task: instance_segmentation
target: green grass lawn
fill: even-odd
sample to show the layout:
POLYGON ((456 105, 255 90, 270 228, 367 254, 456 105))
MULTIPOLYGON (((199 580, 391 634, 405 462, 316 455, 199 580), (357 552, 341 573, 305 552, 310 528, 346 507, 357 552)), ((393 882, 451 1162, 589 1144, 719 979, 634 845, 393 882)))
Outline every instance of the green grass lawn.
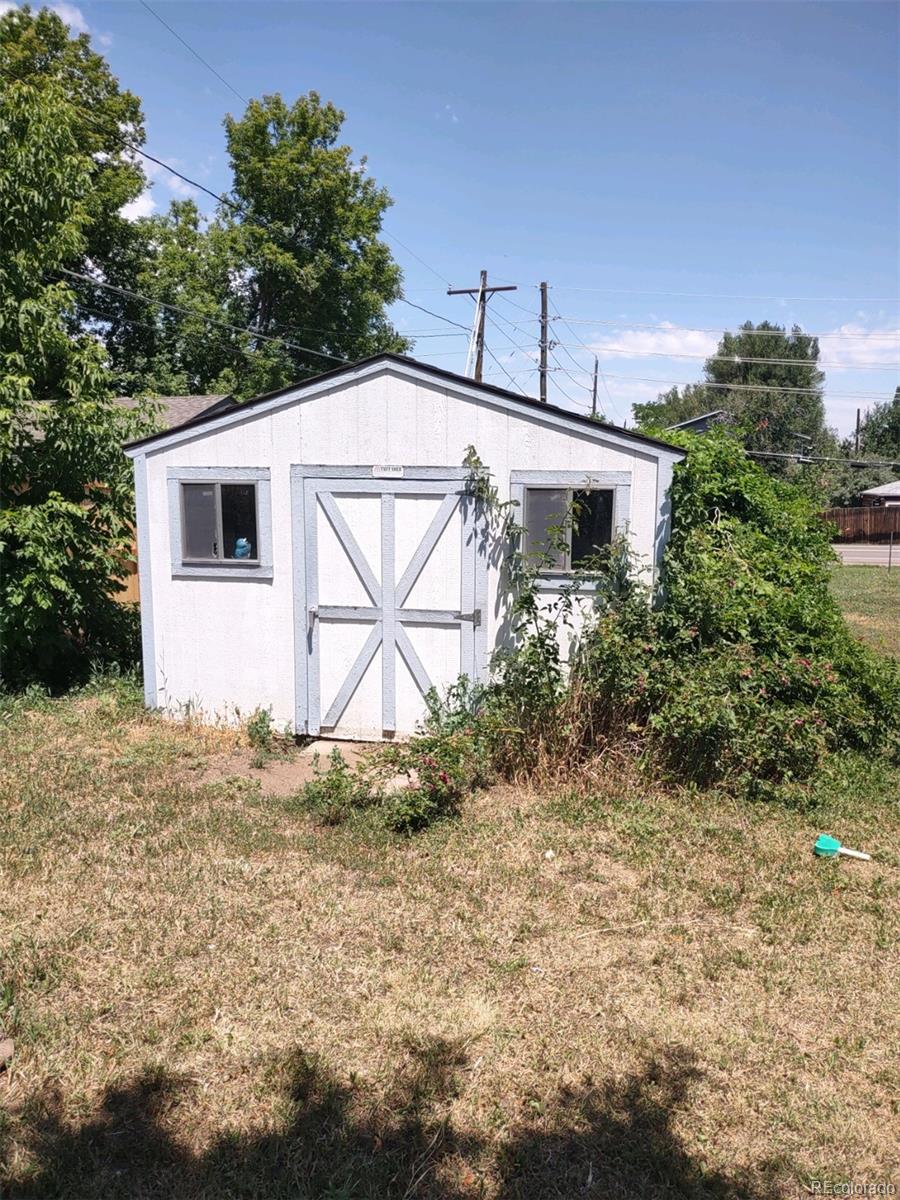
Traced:
POLYGON ((254 770, 223 778, 219 765, 247 736, 166 721, 142 710, 138 695, 121 686, 53 701, 36 696, 0 704, 0 1021, 16 1052, 0 1076, 0 1194, 13 1200, 251 1200, 658 1200, 770 1200, 804 1195, 811 1181, 885 1183, 896 1169, 898 905, 900 882, 899 773, 880 762, 836 756, 819 780, 818 808, 802 811, 737 800, 721 793, 654 788, 624 760, 597 767, 590 784, 533 790, 501 786, 466 800, 459 815, 410 838, 392 836, 361 814, 341 827, 319 827, 287 797, 266 793, 254 770), (870 863, 814 859, 811 843, 823 829, 874 855, 870 863))
POLYGON ((838 566, 833 569, 832 584, 833 590, 848 622, 857 636, 878 648, 900 658, 900 565, 889 573, 885 567, 867 566, 838 566))

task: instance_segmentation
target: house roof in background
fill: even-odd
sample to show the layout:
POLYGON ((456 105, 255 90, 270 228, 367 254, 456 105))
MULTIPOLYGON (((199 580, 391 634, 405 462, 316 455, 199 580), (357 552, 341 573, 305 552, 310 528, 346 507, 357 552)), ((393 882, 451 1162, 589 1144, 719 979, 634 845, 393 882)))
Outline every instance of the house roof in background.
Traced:
POLYGON ((866 496, 887 496, 891 497, 896 496, 900 497, 900 479, 862 491, 861 495, 866 496))
MULTIPOLYGON (((165 431, 203 416, 212 415, 237 404, 229 395, 189 395, 156 397, 154 403, 160 406, 163 425, 165 431)), ((126 408, 135 409, 141 401, 133 397, 117 397, 116 402, 126 408)))
POLYGON ((731 419, 731 415, 726 409, 718 409, 710 411, 671 425, 666 428, 669 430, 678 430, 685 429, 689 430, 692 426, 702 422, 725 421, 731 419))

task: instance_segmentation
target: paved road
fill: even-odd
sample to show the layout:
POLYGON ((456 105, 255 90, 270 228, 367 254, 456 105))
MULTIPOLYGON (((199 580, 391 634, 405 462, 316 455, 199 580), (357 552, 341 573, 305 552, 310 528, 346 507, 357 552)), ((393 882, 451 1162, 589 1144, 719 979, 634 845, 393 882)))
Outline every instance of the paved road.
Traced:
MULTIPOLYGON (((887 567, 888 563, 889 545, 852 543, 836 545, 833 547, 844 565, 875 565, 887 567)), ((894 569, 900 570, 900 543, 895 539, 893 550, 892 564, 894 569)))

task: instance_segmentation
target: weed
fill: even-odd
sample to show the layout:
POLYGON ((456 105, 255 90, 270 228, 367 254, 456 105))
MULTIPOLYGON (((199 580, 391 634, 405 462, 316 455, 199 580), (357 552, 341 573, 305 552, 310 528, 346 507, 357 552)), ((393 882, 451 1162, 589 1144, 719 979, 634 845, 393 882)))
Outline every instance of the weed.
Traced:
POLYGON ((248 741, 251 747, 258 752, 266 754, 271 751, 274 734, 271 709, 256 708, 247 721, 246 730, 248 741))
POLYGON ((371 806, 376 800, 373 784, 363 763, 356 769, 352 769, 346 762, 339 748, 335 747, 330 753, 327 768, 321 769, 321 757, 317 754, 314 759, 315 778, 304 785, 296 796, 289 801, 288 807, 310 812, 322 825, 334 825, 342 823, 356 811, 371 806))

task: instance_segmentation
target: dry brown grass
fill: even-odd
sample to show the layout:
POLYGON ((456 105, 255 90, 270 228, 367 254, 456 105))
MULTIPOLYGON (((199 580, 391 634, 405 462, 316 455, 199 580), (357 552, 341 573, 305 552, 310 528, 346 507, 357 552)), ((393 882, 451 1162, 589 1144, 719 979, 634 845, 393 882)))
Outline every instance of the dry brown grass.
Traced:
POLYGON ((102 696, 13 710, 0 737, 0 942, 0 1021, 15 1038, 16 1058, 0 1079, 0 1195, 36 1197, 438 1197, 449 1200, 567 1197, 793 1197, 812 1176, 878 1182, 895 1170, 898 821, 896 773, 837 764, 821 816, 809 817, 705 795, 651 793, 620 766, 583 789, 540 794, 501 787, 468 801, 460 818, 408 840, 388 837, 370 815, 339 829, 320 829, 245 778, 203 783, 204 764, 234 750, 236 734, 166 724, 140 713, 126 697, 102 696), (821 862, 809 854, 820 826, 876 854, 872 864, 821 862))

